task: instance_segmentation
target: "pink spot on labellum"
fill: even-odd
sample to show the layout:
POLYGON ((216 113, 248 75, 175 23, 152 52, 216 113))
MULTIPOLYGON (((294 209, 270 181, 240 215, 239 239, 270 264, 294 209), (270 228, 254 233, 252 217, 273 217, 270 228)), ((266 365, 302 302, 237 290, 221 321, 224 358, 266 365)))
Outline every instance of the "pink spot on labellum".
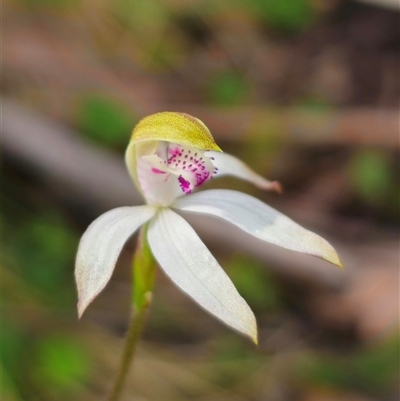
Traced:
POLYGON ((158 174, 166 174, 166 172, 153 167, 152 169, 151 169, 153 173, 158 174))

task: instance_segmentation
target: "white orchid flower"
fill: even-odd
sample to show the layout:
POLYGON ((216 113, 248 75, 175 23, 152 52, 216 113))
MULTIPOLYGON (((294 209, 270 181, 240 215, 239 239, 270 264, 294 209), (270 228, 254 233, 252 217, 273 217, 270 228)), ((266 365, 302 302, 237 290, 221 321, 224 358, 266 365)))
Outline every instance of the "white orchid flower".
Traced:
POLYGON ((257 328, 254 314, 219 264, 192 228, 176 211, 186 211, 211 215, 229 222, 257 238, 291 250, 305 253, 319 257, 333 264, 341 266, 338 256, 330 244, 319 236, 303 228, 282 214, 253 197, 237 191, 216 189, 193 193, 195 189, 213 177, 231 175, 248 181, 263 189, 279 189, 278 184, 267 180, 255 173, 237 158, 221 152, 208 129, 200 120, 184 113, 162 112, 147 117, 141 120, 134 130, 126 154, 127 167, 137 187, 146 201, 147 205, 116 208, 102 215, 90 225, 82 237, 78 251, 75 271, 79 297, 78 310, 80 315, 105 286, 111 277, 118 257, 126 241, 139 227, 148 222, 147 238, 148 244, 156 261, 173 282, 207 311, 231 327, 257 341, 257 328))

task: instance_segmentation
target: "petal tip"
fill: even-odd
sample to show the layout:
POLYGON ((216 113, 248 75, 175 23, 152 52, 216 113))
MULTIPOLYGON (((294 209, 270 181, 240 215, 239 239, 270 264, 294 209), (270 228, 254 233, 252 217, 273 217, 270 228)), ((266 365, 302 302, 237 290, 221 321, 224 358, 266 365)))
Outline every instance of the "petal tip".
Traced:
POLYGON ((334 248, 329 242, 319 235, 309 231, 311 241, 308 243, 311 244, 315 251, 311 252, 303 252, 308 253, 314 256, 316 256, 325 261, 340 268, 343 268, 343 264, 340 259, 338 254, 334 248))
POLYGON ((89 304, 83 304, 80 300, 77 305, 78 320, 79 318, 80 320, 82 316, 88 305, 89 304))
POLYGON ((269 190, 273 191, 280 195, 283 193, 283 188, 279 181, 274 181, 270 183, 270 187, 269 190))
POLYGON ((283 188, 279 181, 269 181, 260 176, 259 180, 255 181, 254 182, 254 183, 259 189, 267 191, 271 191, 275 192, 280 195, 283 193, 283 188))
POLYGON ((258 346, 258 332, 257 323, 254 315, 252 315, 251 323, 250 324, 246 333, 245 333, 256 346, 258 346))
POLYGON ((339 255, 336 255, 337 257, 337 262, 334 264, 341 269, 344 269, 344 267, 343 263, 339 257, 338 256, 339 255))
POLYGON ((340 269, 344 269, 344 266, 337 253, 333 247, 331 248, 331 252, 323 258, 326 261, 340 268, 340 269))

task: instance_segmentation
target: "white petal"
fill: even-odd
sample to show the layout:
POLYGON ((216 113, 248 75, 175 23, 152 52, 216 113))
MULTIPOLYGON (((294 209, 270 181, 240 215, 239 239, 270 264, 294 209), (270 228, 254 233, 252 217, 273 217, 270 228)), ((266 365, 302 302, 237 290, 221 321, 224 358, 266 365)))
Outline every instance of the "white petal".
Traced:
POLYGON ((189 295, 202 307, 228 325, 252 338, 257 343, 257 330, 255 318, 250 308, 239 294, 231 281, 219 264, 191 227, 185 220, 170 209, 162 209, 151 222, 148 233, 148 241, 154 255, 160 266, 176 285, 189 295))
POLYGON ((172 207, 182 210, 187 211, 209 214, 219 217, 237 226, 248 233, 260 239, 280 246, 288 249, 305 253, 319 257, 335 265, 342 266, 337 254, 331 245, 325 240, 319 236, 305 229, 284 215, 257 199, 246 194, 240 192, 229 190, 207 190, 176 200, 172 207))
POLYGON ((229 154, 212 151, 208 151, 206 154, 212 161, 216 170, 214 177, 229 176, 233 176, 243 180, 248 181, 257 187, 264 190, 271 190, 280 193, 281 191, 281 185, 276 181, 271 182, 260 175, 256 173, 241 160, 229 154))
POLYGON ((146 205, 135 207, 123 207, 112 210, 102 215, 91 224, 83 235, 80 242, 77 255, 75 269, 75 274, 78 291, 78 313, 80 317, 89 304, 99 293, 104 288, 111 276, 115 266, 118 257, 126 241, 138 228, 152 217, 157 210, 153 207, 146 205))

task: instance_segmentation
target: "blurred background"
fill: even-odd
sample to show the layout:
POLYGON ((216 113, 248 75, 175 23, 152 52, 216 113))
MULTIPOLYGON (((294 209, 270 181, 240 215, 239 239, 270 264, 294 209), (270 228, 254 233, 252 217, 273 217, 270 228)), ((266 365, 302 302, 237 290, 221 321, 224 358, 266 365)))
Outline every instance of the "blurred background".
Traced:
POLYGON ((76 312, 76 291, 73 276, 75 254, 80 236, 91 221, 110 208, 142 203, 124 168, 123 154, 133 127, 142 116, 159 111, 183 111, 204 120, 221 148, 240 157, 260 173, 283 184, 284 194, 263 193, 236 179, 222 179, 207 186, 238 189, 256 196, 329 240, 339 252, 346 267, 343 271, 318 260, 260 243, 222 223, 202 218, 189 219, 257 315, 261 343, 258 348, 205 313, 159 272, 154 303, 123 400, 272 401, 398 401, 399 353, 398 330, 399 271, 399 4, 397 0, 213 0, 3 0, 2 167, 2 401, 101 400, 109 388, 120 357, 131 304, 130 262, 136 238, 128 242, 109 285, 78 322, 76 312))

